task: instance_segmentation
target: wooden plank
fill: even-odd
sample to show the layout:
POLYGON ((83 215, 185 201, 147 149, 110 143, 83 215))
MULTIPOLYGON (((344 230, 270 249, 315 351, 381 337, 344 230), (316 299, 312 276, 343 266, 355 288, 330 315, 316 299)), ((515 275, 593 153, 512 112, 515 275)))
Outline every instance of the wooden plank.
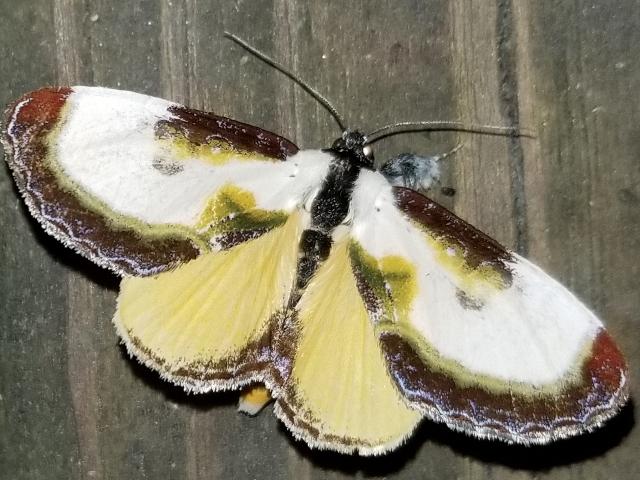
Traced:
MULTIPOLYGON (((288 65, 333 100, 352 126, 369 130, 381 124, 403 120, 453 119, 490 124, 517 123, 538 132, 535 140, 432 133, 397 136, 375 146, 379 161, 401 151, 438 154, 462 142, 465 146, 447 166, 443 182, 458 189, 455 198, 436 197, 500 241, 527 254, 569 286, 602 316, 628 356, 636 395, 640 349, 632 328, 640 300, 637 283, 640 272, 640 221, 639 112, 634 92, 640 91, 640 69, 633 48, 640 43, 640 13, 634 0, 595 3, 584 0, 537 2, 451 0, 443 1, 298 2, 290 0, 246 2, 82 0, 0 2, 0 103, 5 104, 26 91, 48 84, 93 84, 133 90, 173 99, 277 131, 307 148, 327 146, 339 132, 327 112, 300 89, 223 38, 223 29, 231 30, 288 65)), ((476 441, 426 421, 406 447, 383 458, 360 458, 313 451, 294 441, 268 410, 253 419, 236 414, 234 394, 189 396, 126 357, 111 325, 118 280, 55 243, 28 216, 4 167, 1 176, 0 244, 3 327, 0 331, 0 478, 189 478, 341 478, 345 477, 555 479, 638 478, 640 467, 636 453, 640 443, 631 408, 599 432, 550 447, 529 449, 476 441)))

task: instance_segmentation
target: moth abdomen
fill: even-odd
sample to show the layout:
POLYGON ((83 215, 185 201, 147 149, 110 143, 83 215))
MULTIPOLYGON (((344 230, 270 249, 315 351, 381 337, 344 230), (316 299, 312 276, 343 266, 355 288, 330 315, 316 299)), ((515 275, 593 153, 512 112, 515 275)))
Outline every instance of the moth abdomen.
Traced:
POLYGON ((298 290, 305 288, 311 278, 316 271, 320 263, 328 258, 331 248, 332 243, 331 236, 318 230, 308 229, 303 231, 300 243, 300 249, 296 282, 298 290))

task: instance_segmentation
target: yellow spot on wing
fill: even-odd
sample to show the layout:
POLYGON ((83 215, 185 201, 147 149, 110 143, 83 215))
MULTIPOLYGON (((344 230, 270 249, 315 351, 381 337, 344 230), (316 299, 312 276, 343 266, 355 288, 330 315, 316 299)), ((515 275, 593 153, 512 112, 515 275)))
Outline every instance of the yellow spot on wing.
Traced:
POLYGON ((283 307, 295 279, 296 266, 301 225, 300 215, 296 213, 291 215, 286 224, 254 240, 239 245, 226 251, 206 254, 174 270, 151 277, 125 277, 122 281, 115 320, 121 332, 128 332, 131 341, 150 354, 169 374, 179 369, 201 370, 222 360, 239 355, 248 344, 259 339, 268 327, 271 316, 283 307))
POLYGON ((505 288, 505 283, 504 278, 501 272, 489 265, 480 265, 476 267, 470 266, 466 260, 464 251, 458 246, 454 245, 450 245, 430 235, 425 235, 427 243, 430 248, 434 253, 435 259, 440 266, 454 276, 457 286, 469 295, 483 298, 492 292, 494 293, 505 288))
MULTIPOLYGON (((205 216, 210 216, 214 218, 222 218, 230 214, 243 212, 252 209, 256 207, 256 201, 254 196, 251 192, 230 184, 227 184, 220 188, 213 199, 208 204, 207 208, 204 212, 205 216)), ((206 223, 201 220, 198 224, 206 223)))
POLYGON ((339 437, 341 443, 359 445, 371 448, 395 444, 410 433, 422 415, 408 407, 390 378, 375 332, 357 288, 349 255, 349 244, 344 242, 335 246, 329 258, 321 266, 299 302, 300 337, 291 378, 295 392, 292 408, 309 424, 327 438, 339 437))
POLYGON ((257 208, 257 203, 252 192, 240 188, 231 184, 225 184, 217 190, 213 196, 209 199, 196 224, 198 230, 210 229, 210 234, 214 234, 231 231, 250 230, 267 230, 284 224, 288 217, 287 213, 283 211, 270 211, 257 208))
POLYGON ((379 259, 367 253, 357 241, 351 241, 349 248, 350 259, 361 278, 372 291, 382 304, 384 311, 384 316, 387 320, 400 321, 408 321, 411 308, 418 290, 415 267, 407 260, 399 256, 386 256, 379 259))

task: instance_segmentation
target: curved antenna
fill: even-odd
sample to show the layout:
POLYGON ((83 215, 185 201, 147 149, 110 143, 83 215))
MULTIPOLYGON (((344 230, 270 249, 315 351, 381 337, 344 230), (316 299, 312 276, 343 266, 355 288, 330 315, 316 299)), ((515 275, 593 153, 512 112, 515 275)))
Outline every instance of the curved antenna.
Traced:
POLYGON ((329 111, 336 121, 343 132, 346 131, 345 123, 342 117, 328 100, 321 94, 297 76, 288 70, 282 65, 250 45, 245 41, 230 32, 225 31, 224 35, 269 65, 281 72, 295 82, 311 95, 329 111))
POLYGON ((416 122, 401 122, 384 126, 375 130, 367 135, 365 144, 369 144, 377 141, 385 137, 401 133, 416 131, 457 131, 481 134, 503 136, 535 138, 533 134, 527 130, 515 127, 511 127, 488 125, 466 124, 456 121, 418 121, 416 122))

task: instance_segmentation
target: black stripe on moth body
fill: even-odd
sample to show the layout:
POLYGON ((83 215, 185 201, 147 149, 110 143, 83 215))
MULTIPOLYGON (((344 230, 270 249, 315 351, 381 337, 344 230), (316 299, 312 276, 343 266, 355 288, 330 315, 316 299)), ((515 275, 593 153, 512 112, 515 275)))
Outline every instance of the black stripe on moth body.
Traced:
POLYGON ((324 261, 329 255, 332 243, 330 235, 317 230, 307 229, 302 234, 300 245, 300 253, 297 270, 297 280, 296 284, 297 288, 301 290, 305 288, 320 263, 324 261))
POLYGON ((334 229, 343 222, 348 213, 353 189, 360 170, 359 166, 350 162, 348 158, 334 156, 320 190, 312 203, 310 210, 311 222, 309 228, 303 232, 300 243, 300 253, 297 270, 297 280, 296 285, 299 290, 304 289, 320 264, 329 256, 332 243, 331 234, 334 229))
POLYGON ((349 158, 334 156, 321 188, 311 206, 311 228, 329 234, 345 219, 348 213, 354 186, 360 171, 360 166, 351 162, 349 158))
POLYGON ((300 244, 300 255, 297 272, 297 285, 298 291, 304 289, 320 264, 329 256, 332 242, 331 237, 333 230, 343 222, 348 214, 351 202, 354 186, 362 168, 373 169, 373 159, 365 154, 363 149, 364 137, 358 132, 346 132, 343 136, 335 141, 332 147, 323 151, 329 154, 333 157, 327 174, 324 179, 320 190, 313 201, 310 209, 311 223, 308 229, 303 232, 300 244))
POLYGON ((358 132, 352 132, 346 131, 343 136, 335 141, 331 148, 322 150, 333 157, 321 189, 311 205, 311 228, 328 234, 344 220, 348 213, 354 186, 362 168, 373 170, 373 157, 365 155, 364 148, 365 137, 358 132))

